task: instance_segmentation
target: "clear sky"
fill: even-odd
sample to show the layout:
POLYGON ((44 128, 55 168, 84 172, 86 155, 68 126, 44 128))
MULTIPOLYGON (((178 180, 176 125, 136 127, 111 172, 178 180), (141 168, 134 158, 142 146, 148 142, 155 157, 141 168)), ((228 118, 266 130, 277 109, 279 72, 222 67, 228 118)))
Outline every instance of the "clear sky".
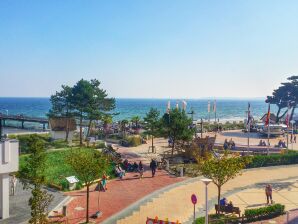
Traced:
POLYGON ((158 98, 242 97, 264 97, 268 94, 290 75, 298 74, 298 1, 251 0, 247 1, 227 0, 210 1, 185 0, 120 0, 116 1, 108 0, 87 1, 63 0, 0 0, 0 96, 49 96, 65 84, 72 85, 81 78, 87 79, 96 78, 102 81, 102 85, 113 97, 158 98))

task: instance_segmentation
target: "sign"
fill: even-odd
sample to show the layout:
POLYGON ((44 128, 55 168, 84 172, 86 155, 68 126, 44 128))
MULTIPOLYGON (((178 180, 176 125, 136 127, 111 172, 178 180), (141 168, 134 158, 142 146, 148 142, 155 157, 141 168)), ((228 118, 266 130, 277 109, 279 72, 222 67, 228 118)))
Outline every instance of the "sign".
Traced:
POLYGON ((195 205, 197 202, 197 198, 195 194, 192 194, 191 199, 192 203, 195 205))

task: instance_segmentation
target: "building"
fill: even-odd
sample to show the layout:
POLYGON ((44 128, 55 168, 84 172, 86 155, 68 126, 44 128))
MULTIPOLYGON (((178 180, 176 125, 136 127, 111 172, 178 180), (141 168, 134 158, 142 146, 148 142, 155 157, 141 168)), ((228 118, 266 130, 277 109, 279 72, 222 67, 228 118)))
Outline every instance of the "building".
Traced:
POLYGON ((77 128, 76 127, 76 122, 74 118, 70 118, 60 117, 58 118, 50 118, 49 120, 49 124, 50 132, 52 139, 57 140, 62 139, 66 139, 67 130, 69 131, 68 136, 68 140, 71 141, 72 141, 74 132, 77 128))
POLYGON ((0 217, 1 219, 5 219, 9 217, 9 206, 10 184, 10 177, 9 175, 10 173, 18 171, 19 163, 19 142, 16 140, 10 140, 6 139, 0 141, 0 217))

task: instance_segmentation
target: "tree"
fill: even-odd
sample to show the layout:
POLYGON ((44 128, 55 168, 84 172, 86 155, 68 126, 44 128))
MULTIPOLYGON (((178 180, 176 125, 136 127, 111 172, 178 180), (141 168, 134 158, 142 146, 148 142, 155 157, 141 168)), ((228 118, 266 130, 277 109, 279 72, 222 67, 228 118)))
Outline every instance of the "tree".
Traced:
POLYGON ((89 189, 94 180, 101 176, 105 169, 106 169, 107 163, 107 159, 99 152, 94 150, 79 148, 81 149, 73 149, 66 159, 66 163, 68 163, 72 168, 75 174, 78 178, 80 180, 84 183, 87 189, 86 200, 87 198, 86 209, 86 223, 89 223, 89 193, 90 193, 89 189))
POLYGON ((184 110, 174 109, 172 109, 169 113, 165 113, 162 119, 162 131, 164 134, 164 136, 169 137, 172 141, 172 156, 173 156, 175 145, 177 141, 188 141, 192 139, 195 133, 195 131, 192 127, 192 121, 191 119, 187 117, 187 115, 184 110))
POLYGON ((88 115, 89 122, 87 135, 88 137, 90 133, 90 129, 92 121, 97 120, 102 120, 105 116, 109 116, 112 117, 112 114, 110 114, 106 113, 114 109, 115 109, 115 99, 113 98, 108 98, 108 93, 107 95, 106 90, 101 89, 100 86, 101 83, 97 80, 95 79, 90 81, 91 86, 92 84, 93 90, 93 95, 92 102, 89 108, 87 117, 88 115))
POLYGON ((295 109, 298 103, 298 76, 292 76, 288 78, 289 82, 287 82, 281 83, 280 87, 273 91, 272 96, 267 96, 266 103, 274 104, 278 107, 277 118, 277 122, 287 113, 287 109, 280 115, 281 111, 289 106, 287 105, 290 104, 290 105, 293 109, 291 113, 291 119, 292 119, 295 109))
POLYGON ((47 191, 42 189, 42 187, 45 183, 45 174, 44 174, 46 166, 45 167, 46 161, 46 155, 43 141, 36 135, 31 135, 28 141, 29 148, 31 154, 27 157, 26 162, 26 166, 21 168, 18 174, 20 178, 25 189, 31 189, 32 195, 29 200, 29 205, 31 208, 31 217, 28 223, 39 224, 43 224, 48 223, 47 217, 48 215, 48 209, 49 205, 53 199, 53 196, 47 193, 47 191))
POLYGON ((112 116, 108 115, 104 115, 102 121, 103 119, 103 129, 104 135, 106 138, 106 134, 107 134, 109 130, 109 125, 112 123, 113 119, 112 121, 112 116))
POLYGON ((139 116, 134 116, 131 118, 131 122, 135 124, 135 128, 138 129, 140 120, 141 120, 139 116))
POLYGON ((80 131, 80 145, 84 144, 83 143, 83 137, 82 132, 83 120, 89 120, 88 128, 88 132, 87 136, 88 136, 92 121, 96 119, 101 119, 106 112, 111 110, 115 108, 115 98, 107 98, 107 94, 106 91, 100 88, 100 82, 96 79, 89 81, 82 79, 77 82, 75 86, 72 88, 72 92, 71 103, 75 109, 75 113, 79 121, 80 131))
POLYGON ((152 154, 154 151, 154 137, 159 133, 160 127, 160 118, 159 120, 160 113, 157 109, 153 108, 151 108, 149 112, 148 112, 144 118, 145 123, 144 125, 144 129, 146 130, 145 134, 147 134, 151 136, 152 144, 152 154))
POLYGON ((126 135, 126 128, 129 122, 127 122, 129 121, 125 119, 120 122, 120 127, 123 137, 127 136, 126 135))
POLYGON ((211 157, 205 160, 200 159, 202 158, 197 158, 199 164, 198 169, 199 167, 200 174, 212 180, 213 183, 217 186, 218 192, 218 205, 220 205, 220 201, 221 193, 222 186, 230 180, 234 178, 238 175, 241 175, 241 172, 249 162, 251 158, 247 157, 238 157, 230 155, 226 152, 221 158, 217 158, 211 157))
POLYGON ((55 94, 51 96, 50 101, 52 105, 52 107, 49 112, 48 115, 50 117, 63 117, 67 119, 66 122, 66 135, 65 139, 66 143, 68 141, 69 133, 69 124, 70 120, 73 116, 72 111, 73 108, 71 102, 72 92, 72 88, 68 86, 62 85, 62 89, 60 92, 56 92, 55 94))

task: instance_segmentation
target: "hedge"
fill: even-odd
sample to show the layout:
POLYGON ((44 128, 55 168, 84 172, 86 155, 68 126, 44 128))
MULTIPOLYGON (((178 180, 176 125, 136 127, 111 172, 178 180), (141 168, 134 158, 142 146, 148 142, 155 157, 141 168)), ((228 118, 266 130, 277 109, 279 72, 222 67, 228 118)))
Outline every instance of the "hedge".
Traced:
MULTIPOLYGON (((249 223, 251 222, 264 220, 274 218, 278 216, 283 215, 284 213, 285 206, 280 204, 276 204, 268 206, 254 209, 246 209, 244 213, 244 216, 239 218, 240 217, 232 216, 234 215, 227 216, 223 214, 211 214, 209 215, 209 219, 210 223, 215 224, 237 223, 241 222, 242 223, 249 223)), ((204 224, 205 222, 205 217, 199 217, 201 218, 197 218, 194 224, 204 224)))
POLYGON ((245 210, 245 216, 248 222, 257 221, 266 219, 270 219, 281 215, 285 213, 284 212, 285 206, 280 204, 275 204, 265 207, 264 207, 253 209, 249 209, 245 210))
POLYGON ((298 164, 298 153, 289 151, 291 152, 287 153, 288 154, 283 154, 263 155, 256 155, 252 157, 252 161, 247 166, 247 168, 254 168, 271 166, 286 165, 294 164, 298 164))

